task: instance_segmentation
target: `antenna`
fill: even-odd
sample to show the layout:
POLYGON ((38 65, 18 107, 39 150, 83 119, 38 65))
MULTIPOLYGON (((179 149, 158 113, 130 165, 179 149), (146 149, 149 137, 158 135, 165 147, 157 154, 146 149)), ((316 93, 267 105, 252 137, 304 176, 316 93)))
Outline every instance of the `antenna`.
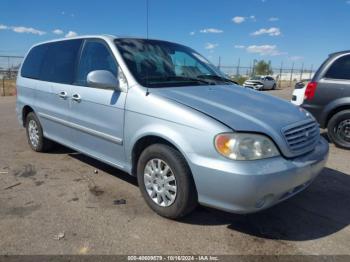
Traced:
POLYGON ((148 40, 149 37, 149 0, 146 0, 146 34, 148 40))
MULTIPOLYGON (((146 37, 148 40, 149 36, 149 0, 146 0, 146 37)), ((147 81, 146 96, 150 95, 149 94, 149 92, 148 83, 147 81)), ((148 76, 148 69, 147 71, 147 78, 148 76)))

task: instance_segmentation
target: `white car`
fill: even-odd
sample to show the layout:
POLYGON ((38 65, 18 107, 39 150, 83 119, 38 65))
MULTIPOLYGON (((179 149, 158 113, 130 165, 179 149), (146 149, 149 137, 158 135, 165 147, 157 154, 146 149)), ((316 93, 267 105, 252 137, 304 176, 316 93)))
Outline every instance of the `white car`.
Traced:
POLYGON ((270 76, 255 76, 250 79, 245 81, 243 85, 243 86, 247 88, 251 88, 255 90, 272 90, 276 89, 276 83, 275 79, 270 76))
POLYGON ((307 86, 310 81, 311 80, 307 79, 296 83, 293 93, 291 103, 292 103, 299 106, 303 103, 305 94, 305 89, 306 91, 307 86))

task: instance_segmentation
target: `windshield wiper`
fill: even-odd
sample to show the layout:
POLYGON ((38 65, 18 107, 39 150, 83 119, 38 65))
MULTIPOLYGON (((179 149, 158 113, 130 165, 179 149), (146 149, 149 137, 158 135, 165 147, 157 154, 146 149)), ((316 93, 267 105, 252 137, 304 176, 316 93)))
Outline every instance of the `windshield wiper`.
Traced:
POLYGON ((232 83, 237 85, 239 84, 235 81, 218 75, 200 75, 196 77, 200 78, 209 79, 221 81, 226 82, 232 83))
POLYGON ((143 79, 147 81, 151 80, 152 81, 160 80, 161 81, 178 81, 176 80, 188 82, 189 81, 193 82, 202 83, 208 85, 212 84, 212 82, 204 80, 204 79, 188 77, 176 76, 161 76, 157 77, 144 77, 143 79))

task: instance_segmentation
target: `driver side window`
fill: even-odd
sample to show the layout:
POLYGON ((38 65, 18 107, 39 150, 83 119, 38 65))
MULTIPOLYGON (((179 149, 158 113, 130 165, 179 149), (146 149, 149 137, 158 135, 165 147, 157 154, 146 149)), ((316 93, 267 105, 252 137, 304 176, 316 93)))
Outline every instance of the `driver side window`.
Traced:
POLYGON ((111 72, 115 76, 117 76, 118 69, 113 55, 109 51, 105 44, 100 41, 89 40, 85 42, 85 43, 82 51, 77 73, 76 84, 84 86, 87 86, 87 76, 91 71, 98 70, 106 70, 111 72))

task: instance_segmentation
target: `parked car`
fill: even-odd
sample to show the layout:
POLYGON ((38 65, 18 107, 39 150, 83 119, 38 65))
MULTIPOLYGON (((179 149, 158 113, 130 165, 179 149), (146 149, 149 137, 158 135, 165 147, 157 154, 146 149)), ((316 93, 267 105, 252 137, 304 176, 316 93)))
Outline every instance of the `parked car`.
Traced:
POLYGON ((212 64, 194 50, 179 44, 156 40, 125 38, 118 38, 110 36, 84 36, 41 43, 31 48, 24 61, 17 79, 17 115, 20 122, 26 129, 28 143, 34 151, 41 152, 49 150, 54 141, 88 155, 137 177, 142 195, 149 206, 160 215, 169 218, 179 218, 191 212, 198 203, 235 213, 248 213, 260 211, 295 195, 310 185, 324 167, 328 153, 328 143, 320 136, 318 125, 307 112, 279 99, 234 85, 222 76, 212 64))
POLYGON ((331 54, 328 58, 320 67, 312 80, 307 86, 304 97, 305 97, 302 107, 312 113, 319 123, 321 128, 327 128, 329 138, 336 146, 348 149, 350 149, 350 51, 345 51, 331 54))
POLYGON ((294 89, 291 101, 292 103, 299 106, 303 103, 305 94, 305 91, 308 84, 311 80, 309 79, 305 79, 296 83, 294 89))
POLYGON ((245 81, 243 85, 245 87, 250 88, 256 90, 272 90, 276 89, 276 82, 274 78, 270 76, 255 76, 250 79, 245 81))

